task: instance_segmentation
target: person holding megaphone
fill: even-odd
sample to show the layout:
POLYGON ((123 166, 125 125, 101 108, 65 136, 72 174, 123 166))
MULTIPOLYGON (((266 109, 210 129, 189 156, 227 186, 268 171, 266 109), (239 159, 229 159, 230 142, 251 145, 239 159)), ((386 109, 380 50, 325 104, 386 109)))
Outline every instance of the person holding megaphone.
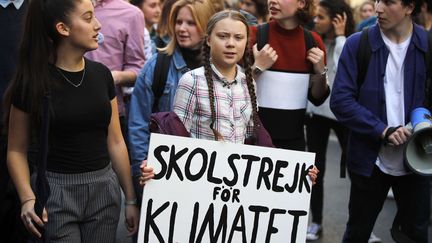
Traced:
POLYGON ((351 182, 349 205, 349 216, 343 242, 367 242, 376 220, 382 208, 388 192, 392 187, 397 205, 397 211, 391 231, 393 239, 397 242, 428 243, 428 226, 430 211, 430 178, 412 168, 432 166, 432 159, 428 159, 430 147, 428 140, 429 128, 421 129, 418 124, 427 124, 427 114, 430 110, 432 95, 428 82, 432 46, 428 45, 428 33, 421 27, 413 23, 412 19, 420 10, 422 1, 408 0, 376 0, 377 24, 362 32, 357 33, 348 38, 339 60, 338 68, 331 95, 330 106, 338 121, 350 129, 346 161, 351 182), (419 114, 415 108, 424 107, 421 122, 411 121, 411 114, 419 114), (406 125, 411 122, 414 129, 406 125))

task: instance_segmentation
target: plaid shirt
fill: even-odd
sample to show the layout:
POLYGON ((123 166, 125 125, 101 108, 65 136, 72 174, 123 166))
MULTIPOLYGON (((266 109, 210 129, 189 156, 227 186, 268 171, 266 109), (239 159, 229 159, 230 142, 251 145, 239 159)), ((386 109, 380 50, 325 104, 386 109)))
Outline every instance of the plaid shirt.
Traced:
MULTIPOLYGON (((222 136, 225 141, 236 143, 244 143, 244 139, 252 134, 253 130, 252 107, 245 76, 240 67, 237 67, 237 74, 234 81, 230 82, 211 64, 213 72, 213 78, 215 101, 215 108, 216 114, 214 127, 222 136)), ((200 67, 184 74, 180 80, 174 100, 174 111, 179 117, 193 137, 211 140, 215 140, 215 137, 210 127, 211 119, 211 114, 209 92, 204 72, 204 67, 200 67)))

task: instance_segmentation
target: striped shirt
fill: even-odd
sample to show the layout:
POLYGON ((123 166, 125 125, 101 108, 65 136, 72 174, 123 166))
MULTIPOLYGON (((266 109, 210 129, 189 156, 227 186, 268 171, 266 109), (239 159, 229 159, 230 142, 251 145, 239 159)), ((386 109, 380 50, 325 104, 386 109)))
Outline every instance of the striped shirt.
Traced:
MULTIPOLYGON (((260 118, 265 128, 273 139, 295 140, 304 139, 304 119, 308 100, 316 104, 324 103, 325 97, 318 99, 313 97, 311 92, 310 83, 310 74, 313 73, 313 65, 307 58, 306 43, 303 29, 300 25, 293 29, 285 29, 279 25, 275 20, 269 22, 268 44, 275 50, 279 57, 270 69, 263 72, 256 81, 257 85, 257 97, 259 105, 259 112, 260 118)), ((325 52, 325 46, 320 37, 316 32, 311 32, 316 46, 325 52)), ((256 42, 257 26, 251 26, 250 39, 250 43, 252 47, 256 42)))
MULTIPOLYGON (((236 143, 244 143, 244 139, 252 134, 253 129, 252 108, 248 89, 245 76, 240 67, 237 67, 237 73, 235 79, 230 82, 211 64, 213 72, 213 78, 215 101, 215 110, 216 114, 214 127, 222 136, 225 141, 236 143)), ((210 127, 211 119, 211 114, 209 92, 207 83, 204 71, 204 67, 200 67, 184 74, 180 80, 174 100, 174 111, 179 117, 184 124, 187 130, 191 133, 192 137, 211 140, 215 140, 215 137, 210 127)))

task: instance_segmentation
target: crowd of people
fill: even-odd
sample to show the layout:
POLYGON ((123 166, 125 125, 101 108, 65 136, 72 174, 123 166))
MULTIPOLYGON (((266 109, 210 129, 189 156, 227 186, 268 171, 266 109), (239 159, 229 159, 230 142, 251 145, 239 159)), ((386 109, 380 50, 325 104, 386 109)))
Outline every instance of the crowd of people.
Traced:
POLYGON ((394 241, 427 243, 430 212, 430 178, 411 172, 404 164, 403 147, 413 132, 407 126, 412 110, 419 107, 432 108, 432 92, 430 88, 429 34, 432 24, 432 2, 428 0, 364 0, 354 8, 345 0, 45 0, 0 0, 0 27, 3 32, 0 38, 0 98, 3 102, 0 142, 0 226, 9 233, 0 236, 0 242, 115 242, 121 204, 125 205, 125 224, 130 236, 136 241, 143 188, 154 176, 154 169, 147 164, 150 136, 150 116, 157 112, 173 112, 193 138, 244 144, 246 140, 262 145, 256 138, 258 132, 268 132, 272 147, 316 153, 315 164, 308 173, 313 185, 311 196, 311 215, 306 237, 308 241, 320 240, 323 230, 324 179, 326 168, 326 151, 331 130, 335 133, 341 148, 341 177, 347 171, 351 181, 347 225, 341 242, 382 242, 372 232, 389 190, 393 191, 398 210, 391 230, 394 241))

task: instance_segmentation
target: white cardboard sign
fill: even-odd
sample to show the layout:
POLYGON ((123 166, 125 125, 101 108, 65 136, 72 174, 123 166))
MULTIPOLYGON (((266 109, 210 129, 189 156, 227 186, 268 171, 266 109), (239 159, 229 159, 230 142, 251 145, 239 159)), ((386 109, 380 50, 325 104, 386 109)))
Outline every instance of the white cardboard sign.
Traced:
POLYGON ((221 142, 156 134, 152 134, 149 149, 148 164, 154 167, 156 177, 145 185, 142 203, 138 242, 192 243, 204 242, 215 243, 272 243, 305 242, 311 189, 311 183, 308 175, 308 168, 313 165, 315 154, 304 152, 221 142))

